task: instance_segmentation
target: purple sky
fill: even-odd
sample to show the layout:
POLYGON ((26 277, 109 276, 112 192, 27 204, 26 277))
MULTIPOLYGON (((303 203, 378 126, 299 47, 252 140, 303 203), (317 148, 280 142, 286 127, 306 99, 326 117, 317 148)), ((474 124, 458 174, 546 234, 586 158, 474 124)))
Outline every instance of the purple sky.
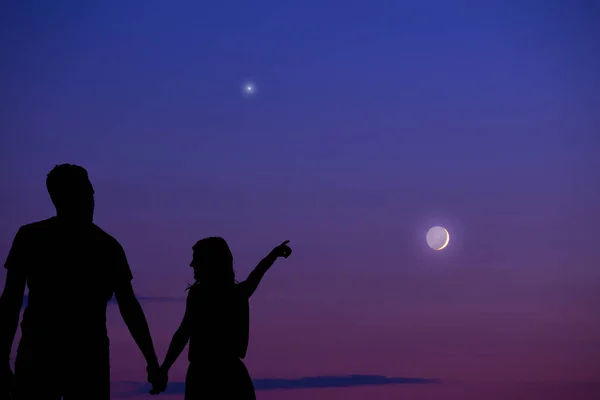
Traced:
MULTIPOLYGON (((54 215, 45 187, 45 175, 56 163, 71 162, 87 167, 97 194, 96 222, 120 241, 127 253, 161 360, 184 312, 184 289, 193 276, 188 266, 194 241, 217 234, 227 238, 235 257, 238 276, 241 280, 272 247, 289 238, 295 254, 277 263, 252 299, 251 339, 247 364, 254 379, 363 375, 441 379, 444 384, 391 384, 366 387, 258 390, 258 399, 445 399, 581 399, 600 394, 600 254, 597 246, 600 216, 600 6, 589 0, 490 2, 460 5, 450 1, 258 1, 180 2, 107 0, 101 2, 8 0, 0 5, 0 205, 0 256, 5 257, 18 226, 54 215), (435 253, 426 246, 425 234, 432 225, 446 226, 453 238, 445 251, 435 253), (257 96, 244 97, 240 86, 249 78, 257 84, 257 96)), ((144 377, 144 362, 114 306, 109 311, 115 398, 126 397, 144 377)), ((182 381, 187 363, 183 355, 172 372, 172 381, 182 381)))

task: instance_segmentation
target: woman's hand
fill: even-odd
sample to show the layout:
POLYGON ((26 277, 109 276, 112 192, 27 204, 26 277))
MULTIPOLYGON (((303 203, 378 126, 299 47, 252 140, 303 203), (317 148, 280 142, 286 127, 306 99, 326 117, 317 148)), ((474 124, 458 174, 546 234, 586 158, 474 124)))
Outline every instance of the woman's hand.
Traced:
POLYGON ((289 242, 289 240, 286 240, 280 245, 274 248, 272 252, 278 257, 282 257, 286 258, 290 256, 292 252, 291 248, 287 245, 289 242))

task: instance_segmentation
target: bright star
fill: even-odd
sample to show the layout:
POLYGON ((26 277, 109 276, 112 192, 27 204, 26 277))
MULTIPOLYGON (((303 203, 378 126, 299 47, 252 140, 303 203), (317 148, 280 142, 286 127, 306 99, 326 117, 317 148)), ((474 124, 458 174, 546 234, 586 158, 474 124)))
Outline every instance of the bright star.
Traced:
POLYGON ((252 82, 245 82, 242 89, 245 96, 251 96, 255 94, 256 92, 256 87, 254 83, 252 82))

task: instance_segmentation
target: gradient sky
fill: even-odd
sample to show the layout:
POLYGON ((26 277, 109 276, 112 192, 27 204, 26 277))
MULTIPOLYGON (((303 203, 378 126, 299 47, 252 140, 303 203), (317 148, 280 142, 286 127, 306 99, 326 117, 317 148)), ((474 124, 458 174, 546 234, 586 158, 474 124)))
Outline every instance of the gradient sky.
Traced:
MULTIPOLYGON (((247 364, 253 379, 296 379, 304 377, 362 375, 441 379, 443 384, 352 386, 345 388, 304 388, 300 382, 287 389, 258 390, 258 399, 512 399, 591 399, 600 394, 600 251, 600 6, 595 1, 311 1, 79 1, 2 1, 0 16, 0 256, 5 257, 18 226, 55 213, 45 189, 45 175, 56 163, 71 162, 87 167, 97 194, 96 223, 120 241, 126 251, 161 360, 184 312, 184 288, 192 280, 191 247, 201 237, 219 235, 229 240, 240 280, 277 244, 289 238, 295 254, 289 259, 278 261, 252 299, 251 338, 247 364), (426 247, 425 234, 431 225, 444 225, 453 236, 447 250, 435 252, 426 247), (246 99, 239 89, 247 78, 257 83, 257 95, 246 99)), ((149 398, 135 393, 144 377, 144 361, 113 305, 108 316, 112 347, 112 376, 115 398, 149 398)), ((181 382, 188 363, 182 355, 170 379, 181 382)))

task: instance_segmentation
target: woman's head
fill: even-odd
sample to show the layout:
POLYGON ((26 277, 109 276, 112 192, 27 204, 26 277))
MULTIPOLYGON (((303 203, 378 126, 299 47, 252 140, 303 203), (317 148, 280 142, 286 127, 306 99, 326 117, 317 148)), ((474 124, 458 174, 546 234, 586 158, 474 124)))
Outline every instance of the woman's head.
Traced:
POLYGON ((194 270, 194 280, 218 285, 235 283, 235 274, 233 266, 233 256, 226 241, 220 237, 208 237, 197 242, 193 247, 193 258, 190 265, 194 270))

